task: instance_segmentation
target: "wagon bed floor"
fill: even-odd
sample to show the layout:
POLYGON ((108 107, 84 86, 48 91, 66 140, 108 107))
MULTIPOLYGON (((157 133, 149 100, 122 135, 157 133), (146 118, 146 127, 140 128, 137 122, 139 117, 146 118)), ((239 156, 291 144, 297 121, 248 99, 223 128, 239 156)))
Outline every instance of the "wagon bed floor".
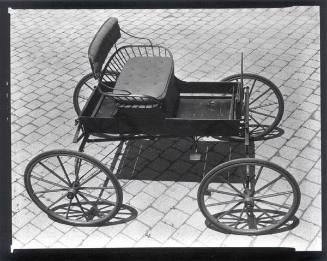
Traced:
POLYGON ((231 99, 207 98, 206 99, 200 98, 190 98, 184 99, 180 99, 176 117, 180 118, 197 119, 229 119, 230 112, 232 104, 231 99))

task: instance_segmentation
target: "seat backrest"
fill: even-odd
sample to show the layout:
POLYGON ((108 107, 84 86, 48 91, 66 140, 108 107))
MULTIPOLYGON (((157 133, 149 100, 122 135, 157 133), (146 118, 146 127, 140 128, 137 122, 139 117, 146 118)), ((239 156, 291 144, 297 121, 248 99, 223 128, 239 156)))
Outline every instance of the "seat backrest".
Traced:
POLYGON ((94 37, 89 47, 88 51, 88 55, 92 71, 96 79, 100 76, 102 67, 105 60, 108 54, 111 49, 121 36, 120 32, 120 28, 118 22, 118 18, 110 17, 100 28, 94 37))

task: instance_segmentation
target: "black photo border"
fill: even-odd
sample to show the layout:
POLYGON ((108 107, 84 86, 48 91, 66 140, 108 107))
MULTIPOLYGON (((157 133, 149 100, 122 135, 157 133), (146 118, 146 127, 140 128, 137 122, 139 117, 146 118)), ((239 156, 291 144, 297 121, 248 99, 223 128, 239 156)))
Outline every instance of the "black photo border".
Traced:
POLYGON ((327 191, 326 182, 327 144, 326 140, 327 132, 327 23, 327 0, 94 0, 12 0, 0 0, 0 260, 113 260, 187 260, 191 259, 198 260, 327 260, 327 235, 326 231, 327 221, 327 191), (303 252, 288 248, 164 248, 86 249, 69 249, 15 250, 12 254, 10 249, 12 241, 11 220, 11 163, 10 88, 10 16, 8 12, 9 8, 16 9, 150 9, 158 8, 162 9, 173 8, 277 8, 291 6, 320 6, 320 30, 321 96, 321 158, 322 202, 322 251, 309 251, 303 252))

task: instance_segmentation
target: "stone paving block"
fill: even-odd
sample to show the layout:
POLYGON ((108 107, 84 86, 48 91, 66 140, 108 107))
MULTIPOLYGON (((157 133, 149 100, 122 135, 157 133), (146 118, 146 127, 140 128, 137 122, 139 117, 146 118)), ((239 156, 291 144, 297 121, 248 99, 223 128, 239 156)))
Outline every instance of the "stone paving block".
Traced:
POLYGON ((163 243, 177 230, 171 226, 167 225, 166 223, 160 222, 159 221, 149 232, 150 236, 156 240, 162 243, 163 243))
POLYGON ((304 157, 305 158, 310 160, 315 161, 319 159, 321 155, 321 151, 310 147, 307 147, 301 152, 300 156, 304 157))
POLYGON ((97 228, 99 231, 106 235, 110 236, 112 238, 116 237, 116 236, 121 234, 121 231, 129 224, 121 223, 123 224, 118 224, 112 225, 108 227, 101 227, 97 228))
POLYGON ((287 168, 289 166, 290 162, 290 161, 281 157, 276 156, 274 157, 270 160, 270 161, 284 168, 287 168))
POLYGON ((35 239, 31 241, 24 246, 25 249, 40 249, 45 248, 45 245, 39 242, 39 241, 35 239))
POLYGON ((177 183, 174 183, 173 185, 168 188, 165 192, 165 194, 177 200, 179 200, 185 196, 189 191, 187 188, 177 183))
POLYGON ((129 201, 129 204, 134 207, 142 211, 143 210, 146 208, 151 205, 151 204, 155 199, 155 198, 151 196, 146 193, 142 192, 141 192, 138 194, 129 201))
POLYGON ((65 234, 52 226, 47 227, 49 228, 43 229, 42 228, 42 232, 36 237, 36 241, 37 240, 47 247, 52 247, 54 243, 56 243, 58 239, 62 237, 65 234))
POLYGON ((34 238, 41 232, 38 228, 31 224, 26 224, 15 234, 15 238, 17 238, 21 243, 25 244, 29 242, 34 238))
POLYGON ((319 121, 311 119, 309 119, 309 120, 305 122, 303 126, 309 129, 312 129, 314 131, 319 131, 321 127, 321 125, 319 121))
POLYGON ((150 246, 150 248, 155 247, 161 247, 162 245, 162 244, 155 240, 150 237, 143 237, 143 238, 136 242, 137 243, 133 246, 135 247, 139 247, 143 248, 145 247, 149 248, 150 246))
POLYGON ((256 154, 263 155, 267 157, 268 158, 269 158, 276 154, 277 151, 278 150, 273 147, 265 144, 262 144, 262 145, 257 148, 259 149, 256 149, 256 154))
POLYGON ((312 200, 312 198, 304 194, 301 194, 301 199, 299 209, 304 210, 306 210, 307 209, 310 204, 311 206, 312 200))
POLYGON ((137 241, 145 235, 149 229, 149 227, 140 222, 136 220, 134 222, 128 225, 127 226, 122 232, 130 238, 136 241, 137 241))
POLYGON ((293 230, 292 229, 292 233, 300 237, 305 240, 310 241, 312 241, 316 236, 319 230, 319 228, 318 226, 311 223, 305 221, 301 221, 297 227, 293 230))
POLYGON ((183 224, 183 225, 179 227, 172 237, 186 246, 191 245, 196 239, 200 234, 201 232, 198 230, 189 225, 185 224, 183 224))
POLYGON ((312 130, 305 128, 301 128, 295 133, 296 134, 294 135, 307 140, 311 140, 316 134, 316 132, 312 130))
POLYGON ((132 247, 135 243, 135 241, 134 241, 128 237, 123 234, 119 234, 110 241, 106 246, 106 247, 115 248, 121 248, 132 247))
POLYGON ((35 216, 34 213, 33 213, 26 209, 21 209, 19 212, 14 215, 13 214, 12 220, 15 225, 19 228, 21 228, 25 226, 27 224, 32 221, 35 216))
MULTIPOLYGON (((30 205, 30 199, 23 195, 24 194, 19 194, 19 195, 15 197, 12 201, 12 209, 13 213, 15 213, 19 212, 25 208, 29 203, 30 205)), ((15 224, 17 225, 16 222, 15 224)))
POLYGON ((300 170, 308 172, 314 165, 315 163, 314 161, 306 159, 301 157, 297 157, 292 163, 291 166, 295 168, 300 169, 300 170))
POLYGON ((305 194, 311 197, 315 197, 318 193, 320 189, 320 186, 315 183, 312 182, 306 179, 305 179, 301 182, 300 187, 301 193, 305 194))
POLYGON ((175 228, 177 228, 181 226, 186 220, 188 217, 188 215, 184 213, 177 209, 173 209, 169 211, 168 214, 167 213, 161 221, 175 228))
POLYGON ((321 138, 317 136, 310 141, 310 146, 311 146, 319 150, 321 149, 321 138))
POLYGON ((159 182, 152 182, 146 186, 143 190, 145 192, 150 195, 154 197, 156 197, 162 194, 167 188, 166 186, 159 182))
POLYGON ((318 236, 311 242, 311 243, 308 247, 307 249, 310 249, 310 251, 321 251, 322 249, 322 238, 318 236))
POLYGON ((268 247, 266 246, 273 247, 279 247, 281 243, 282 239, 277 237, 273 235, 260 235, 262 236, 257 236, 252 243, 251 247, 268 247))
POLYGON ((186 196, 176 205, 176 208, 190 215, 191 214, 195 212, 199 208, 198 205, 197 200, 190 197, 186 196))
POLYGON ((134 180, 136 181, 133 181, 127 185, 124 189, 124 190, 133 195, 137 195, 146 185, 143 181, 134 180))
POLYGON ((80 245, 87 236, 86 234, 82 232, 77 228, 74 228, 70 229, 69 233, 65 233, 58 241, 66 246, 76 247, 80 245))
POLYGON ((297 236, 290 234, 292 235, 287 236, 284 241, 283 241, 281 245, 287 245, 291 247, 293 247, 297 249, 306 249, 308 247, 309 243, 308 241, 301 238, 297 236))
POLYGON ((164 215, 164 214, 160 212, 155 209, 150 207, 145 210, 139 215, 138 219, 148 226, 151 227, 156 224, 159 220, 161 220, 164 215))
POLYGON ((322 203, 321 198, 321 194, 318 194, 315 198, 312 203, 312 205, 320 209, 321 209, 321 205, 322 203))
POLYGON ((50 225, 54 223, 53 222, 45 213, 41 213, 35 217, 31 222, 34 225, 42 230, 42 231, 50 225))
POLYGON ((174 248, 179 247, 183 247, 183 244, 171 238, 170 238, 160 246, 165 247, 174 248))
POLYGON ((205 228, 206 230, 205 218, 201 212, 199 211, 195 211, 192 216, 186 221, 186 223, 192 226, 200 231, 204 231, 205 228))
POLYGON ((321 210, 319 208, 312 206, 310 206, 304 213, 302 217, 305 220, 312 223, 317 225, 320 226, 321 224, 321 210))
POLYGON ((238 235, 228 235, 226 239, 224 240, 223 245, 225 247, 230 247, 234 246, 243 247, 250 245, 254 239, 254 237, 238 235))

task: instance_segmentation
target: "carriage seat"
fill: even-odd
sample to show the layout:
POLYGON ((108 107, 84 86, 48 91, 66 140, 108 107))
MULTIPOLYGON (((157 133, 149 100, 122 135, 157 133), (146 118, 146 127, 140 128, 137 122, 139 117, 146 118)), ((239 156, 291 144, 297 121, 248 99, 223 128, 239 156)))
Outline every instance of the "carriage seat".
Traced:
MULTIPOLYGON (((144 95, 151 96, 160 101, 165 112, 170 115, 174 114, 175 109, 178 97, 178 93, 173 83, 174 77, 174 66, 173 59, 169 57, 162 57, 157 56, 153 57, 134 57, 128 60, 125 65, 116 82, 115 89, 125 90, 130 92, 133 95, 144 95)), ((120 99, 119 102, 128 105, 145 105, 152 100, 140 99, 120 99)))

